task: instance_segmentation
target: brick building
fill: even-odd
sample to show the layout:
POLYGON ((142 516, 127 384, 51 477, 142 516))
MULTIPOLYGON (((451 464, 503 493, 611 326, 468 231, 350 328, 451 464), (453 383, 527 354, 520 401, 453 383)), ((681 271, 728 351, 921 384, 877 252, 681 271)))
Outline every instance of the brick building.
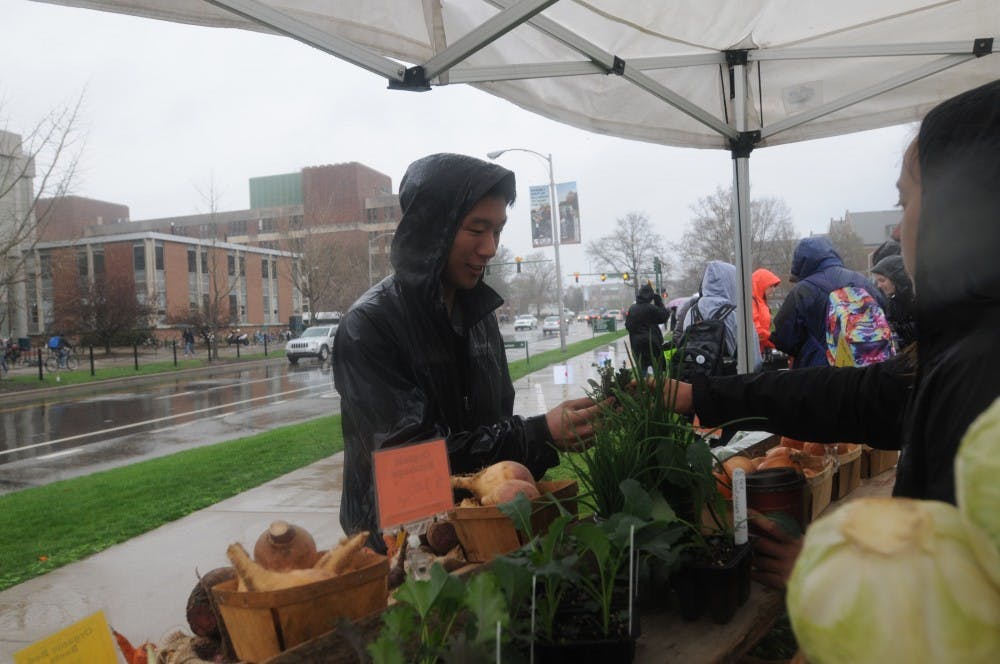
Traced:
POLYGON ((226 293, 222 307, 234 325, 249 328, 288 324, 290 317, 310 312, 310 293, 345 292, 357 295, 376 277, 388 271, 388 242, 399 220, 399 204, 389 177, 357 162, 303 168, 300 172, 254 178, 249 181, 251 209, 133 221, 126 205, 73 196, 40 200, 35 209, 49 220, 29 264, 26 294, 29 334, 45 334, 57 323, 58 302, 78 298, 84 283, 106 278, 131 280, 140 302, 154 305, 156 313, 151 324, 163 330, 176 327, 183 311, 226 293), (322 268, 337 262, 339 252, 354 260, 349 274, 325 272, 322 268), (360 258, 367 246, 367 263, 360 258), (214 273, 219 285, 210 283, 214 273))
POLYGON ((149 232, 142 232, 38 243, 28 271, 34 276, 27 283, 30 334, 48 334, 55 327, 65 327, 72 322, 63 319, 66 311, 73 311, 72 303, 84 297, 89 283, 128 283, 141 303, 151 305, 155 311, 151 325, 160 330, 171 330, 186 325, 192 310, 213 308, 230 325, 250 329, 284 327, 292 314, 301 310, 301 298, 293 285, 292 272, 297 269, 294 254, 277 250, 149 232))

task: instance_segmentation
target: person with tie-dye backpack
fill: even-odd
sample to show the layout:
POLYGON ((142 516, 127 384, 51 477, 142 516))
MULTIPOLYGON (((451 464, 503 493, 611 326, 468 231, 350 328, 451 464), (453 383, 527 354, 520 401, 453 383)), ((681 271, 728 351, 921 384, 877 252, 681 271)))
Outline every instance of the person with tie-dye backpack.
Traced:
POLYGON ((796 247, 791 268, 791 280, 797 283, 776 314, 771 339, 776 348, 793 357, 791 368, 817 366, 863 366, 887 359, 893 355, 892 331, 879 300, 881 294, 864 275, 844 267, 842 259, 825 236, 803 238, 796 247))

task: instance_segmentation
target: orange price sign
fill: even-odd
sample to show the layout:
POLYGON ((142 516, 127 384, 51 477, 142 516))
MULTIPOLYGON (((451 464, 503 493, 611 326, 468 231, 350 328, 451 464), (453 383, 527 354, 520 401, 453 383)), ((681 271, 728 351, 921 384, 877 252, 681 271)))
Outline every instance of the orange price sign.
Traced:
POLYGON ((449 510, 454 506, 446 444, 444 438, 431 441, 384 449, 373 453, 373 464, 380 526, 384 531, 396 526, 412 523, 449 510))

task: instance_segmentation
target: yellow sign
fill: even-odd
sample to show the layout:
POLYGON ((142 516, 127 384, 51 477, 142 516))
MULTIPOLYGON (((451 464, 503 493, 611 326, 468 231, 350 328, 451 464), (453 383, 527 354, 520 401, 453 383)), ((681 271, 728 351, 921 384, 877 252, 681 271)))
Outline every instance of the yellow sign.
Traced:
POLYGON ((98 611, 90 616, 14 654, 14 664, 118 664, 118 659, 110 629, 102 611, 98 611))

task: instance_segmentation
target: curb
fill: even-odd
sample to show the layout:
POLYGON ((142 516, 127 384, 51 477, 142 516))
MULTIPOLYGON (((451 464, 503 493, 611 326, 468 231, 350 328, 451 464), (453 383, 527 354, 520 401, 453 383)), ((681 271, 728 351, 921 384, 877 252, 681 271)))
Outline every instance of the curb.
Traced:
POLYGON ((102 379, 71 385, 47 385, 43 387, 21 389, 9 392, 0 392, 0 399, 6 404, 20 404, 42 399, 52 395, 69 396, 104 388, 112 388, 120 386, 154 384, 171 380, 176 378, 214 372, 223 369, 231 369, 235 367, 250 367, 272 363, 287 361, 283 353, 279 356, 253 360, 228 360, 201 367, 186 369, 179 369, 149 374, 102 379))

